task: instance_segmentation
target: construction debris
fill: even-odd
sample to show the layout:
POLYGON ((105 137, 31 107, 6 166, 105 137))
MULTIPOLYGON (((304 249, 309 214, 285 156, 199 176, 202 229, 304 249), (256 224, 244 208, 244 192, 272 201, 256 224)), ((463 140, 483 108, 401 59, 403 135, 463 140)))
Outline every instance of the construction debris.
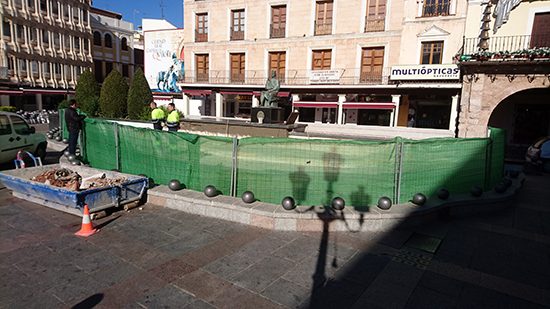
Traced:
POLYGON ((95 175, 84 179, 82 182, 80 189, 84 190, 87 189, 100 187, 111 186, 119 186, 123 183, 127 181, 128 180, 124 177, 111 178, 107 178, 105 174, 103 173, 104 174, 95 175))
POLYGON ((69 190, 78 191, 81 183, 81 176, 77 173, 69 169, 61 168, 47 171, 41 174, 31 178, 31 180, 62 188, 71 189, 69 190))
POLYGON ((66 168, 60 168, 58 169, 53 169, 31 178, 31 180, 62 188, 64 188, 75 191, 86 190, 86 189, 110 186, 119 186, 127 180, 125 177, 107 178, 104 173, 94 175, 83 179, 78 173, 66 168))

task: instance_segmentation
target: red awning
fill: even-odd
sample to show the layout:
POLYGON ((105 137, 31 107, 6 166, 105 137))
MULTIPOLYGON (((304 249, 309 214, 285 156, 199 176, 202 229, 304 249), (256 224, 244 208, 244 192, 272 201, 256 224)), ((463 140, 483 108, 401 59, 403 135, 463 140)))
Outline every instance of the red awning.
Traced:
POLYGON ((294 108, 295 107, 312 108, 337 108, 339 103, 335 102, 312 102, 298 101, 293 103, 294 108))
POLYGON ((212 91, 210 90, 183 90, 183 93, 187 95, 198 96, 204 95, 208 95, 212 93, 212 91))
POLYGON ((164 96, 153 96, 154 101, 155 100, 159 100, 170 101, 172 100, 172 97, 164 96))
POLYGON ((47 89, 23 89, 23 92, 26 94, 45 94, 62 95, 73 94, 76 93, 72 90, 61 90, 55 89, 51 90, 47 89))
POLYGON ((343 104, 343 108, 348 109, 375 109, 392 110, 396 107, 394 103, 358 103, 354 102, 352 103, 345 103, 343 104))
POLYGON ((19 90, 4 90, 0 89, 0 95, 22 95, 23 93, 23 91, 19 90))

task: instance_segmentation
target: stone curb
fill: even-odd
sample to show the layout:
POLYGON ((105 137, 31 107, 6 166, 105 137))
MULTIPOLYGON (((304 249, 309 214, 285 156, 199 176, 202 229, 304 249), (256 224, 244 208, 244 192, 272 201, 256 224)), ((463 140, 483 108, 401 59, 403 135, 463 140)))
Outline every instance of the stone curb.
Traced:
POLYGON ((525 179, 523 174, 517 178, 512 180, 512 185, 503 193, 498 193, 493 190, 486 192, 480 197, 474 197, 469 194, 455 194, 445 201, 430 197, 424 206, 418 206, 409 202, 395 205, 389 210, 382 210, 375 207, 369 207, 364 211, 355 209, 351 206, 346 207, 343 211, 337 211, 319 206, 300 206, 292 211, 286 211, 279 205, 261 202, 246 204, 239 198, 225 196, 207 197, 201 192, 189 190, 172 191, 166 186, 158 186, 147 191, 148 203, 182 211, 192 214, 206 216, 268 229, 286 231, 322 231, 324 227, 324 221, 329 222, 329 231, 350 231, 354 232, 379 231, 386 231, 399 226, 412 226, 428 222, 442 215, 458 217, 472 215, 478 213, 498 210, 507 207, 511 204, 511 199, 521 188, 525 179))

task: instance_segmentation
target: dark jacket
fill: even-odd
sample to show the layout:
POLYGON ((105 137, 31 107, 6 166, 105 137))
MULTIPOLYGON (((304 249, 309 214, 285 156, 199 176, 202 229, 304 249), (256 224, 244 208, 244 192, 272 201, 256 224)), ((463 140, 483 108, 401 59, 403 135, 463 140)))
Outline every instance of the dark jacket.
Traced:
POLYGON ((81 130, 82 128, 82 121, 86 116, 82 115, 79 115, 76 110, 76 109, 69 107, 65 109, 65 122, 68 130, 73 132, 77 132, 81 130))

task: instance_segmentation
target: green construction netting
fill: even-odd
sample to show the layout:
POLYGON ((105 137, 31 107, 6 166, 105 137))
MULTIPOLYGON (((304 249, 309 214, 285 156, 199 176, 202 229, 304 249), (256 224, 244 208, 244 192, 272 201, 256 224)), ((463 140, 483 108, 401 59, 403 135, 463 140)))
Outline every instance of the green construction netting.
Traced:
POLYGON ((230 195, 232 167, 232 162, 233 142, 232 138, 218 137, 211 137, 201 136, 198 141, 198 150, 196 159, 196 163, 192 163, 195 167, 192 174, 192 178, 190 188, 201 192, 207 185, 214 185, 223 195, 230 195))
POLYGON ((400 194, 399 202, 405 202, 411 199, 415 193, 422 193, 428 196, 432 196, 441 188, 445 188, 452 193, 461 192, 468 192, 472 186, 477 185, 485 187, 487 168, 487 154, 490 144, 490 140, 485 138, 451 139, 436 138, 416 141, 407 141, 403 143, 402 150, 401 179, 399 188, 400 194))
POLYGON ((59 125, 61 128, 61 134, 62 138, 68 138, 68 130, 65 124, 65 119, 64 114, 65 110, 64 109, 60 109, 58 110, 59 114, 59 125))
POLYGON ((86 119, 85 123, 86 159, 92 166, 104 169, 117 169, 116 140, 114 133, 118 133, 119 149, 119 168, 121 172, 133 174, 145 174, 159 184, 166 184, 172 179, 177 179, 189 189, 202 191, 206 185, 214 185, 224 194, 230 194, 232 158, 232 138, 205 137, 179 132, 161 132, 148 129, 119 125, 113 122, 94 119, 86 119))
POLYGON ((375 203, 380 196, 394 197, 395 142, 331 141, 258 138, 246 138, 239 141, 237 171, 237 195, 249 189, 260 200, 279 204, 284 196, 293 196, 299 205, 327 205, 333 197, 340 196, 353 206, 364 206, 375 203))
POLYGON ((490 127, 490 138, 492 142, 490 161, 490 183, 488 184, 490 187, 494 186, 501 181, 504 175, 505 146, 506 138, 506 133, 504 129, 494 128, 490 127))
POLYGON ((113 123, 97 119, 86 119, 84 125, 84 143, 83 152, 85 161, 89 162, 92 167, 109 170, 117 168, 116 158, 115 128, 113 123))
POLYGON ((333 197, 341 196, 349 206, 373 206, 381 196, 389 196, 394 202, 407 202, 417 191, 432 197, 440 188, 447 188, 451 193, 468 192, 474 184, 489 189, 502 179, 504 152, 504 130, 491 129, 491 137, 467 139, 443 138, 414 141, 397 138, 390 141, 358 141, 308 140, 281 138, 241 138, 235 149, 231 138, 201 136, 179 132, 163 132, 120 125, 99 119, 85 119, 84 158, 94 167, 105 169, 117 169, 117 152, 115 133, 119 138, 119 167, 122 172, 147 175, 160 184, 167 184, 170 179, 178 179, 190 189, 202 191, 206 185, 214 185, 225 195, 231 195, 232 171, 235 175, 235 195, 240 196, 244 191, 251 190, 259 200, 278 204, 286 196, 293 196, 300 205, 326 205, 333 197), (234 150, 236 155, 236 167, 232 166, 234 150))

